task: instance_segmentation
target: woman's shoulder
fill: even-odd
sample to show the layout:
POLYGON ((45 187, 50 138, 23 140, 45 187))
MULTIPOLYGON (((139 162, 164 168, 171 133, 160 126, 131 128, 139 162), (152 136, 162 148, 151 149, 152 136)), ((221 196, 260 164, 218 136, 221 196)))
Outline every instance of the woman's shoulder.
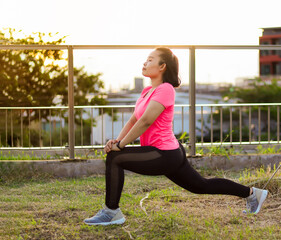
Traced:
POLYGON ((143 91, 144 91, 148 90, 152 88, 152 86, 148 86, 144 88, 143 91))
POLYGON ((149 91, 152 87, 153 86, 148 86, 146 87, 142 90, 141 95, 146 94, 144 93, 148 93, 146 92, 149 91))
POLYGON ((175 97, 175 91, 173 86, 169 83, 163 83, 157 87, 153 93, 151 99, 159 102, 166 108, 170 106, 174 105, 175 97))
POLYGON ((175 92, 174 88, 170 83, 164 82, 166 83, 163 83, 157 87, 157 90, 160 91, 171 92, 175 92))

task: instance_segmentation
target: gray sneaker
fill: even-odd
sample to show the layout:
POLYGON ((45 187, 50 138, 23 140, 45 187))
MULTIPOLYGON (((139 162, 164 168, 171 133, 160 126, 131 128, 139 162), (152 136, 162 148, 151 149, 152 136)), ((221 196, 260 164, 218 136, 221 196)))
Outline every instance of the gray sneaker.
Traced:
POLYGON ((94 216, 90 218, 85 219, 84 222, 85 223, 88 225, 107 225, 118 224, 122 224, 125 222, 125 218, 122 213, 119 207, 117 210, 112 210, 106 207, 105 208, 101 210, 94 216))
POLYGON ((246 198, 246 206, 247 210, 243 212, 248 213, 252 213, 256 214, 260 211, 261 207, 267 196, 268 192, 267 190, 264 190, 256 188, 253 187, 253 194, 246 198))

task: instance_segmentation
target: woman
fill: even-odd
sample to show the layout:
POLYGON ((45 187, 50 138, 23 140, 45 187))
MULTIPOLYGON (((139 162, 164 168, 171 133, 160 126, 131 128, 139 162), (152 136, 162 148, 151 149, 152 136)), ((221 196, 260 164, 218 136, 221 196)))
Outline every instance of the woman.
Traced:
POLYGON ((142 69, 142 74, 151 79, 151 86, 145 88, 142 92, 140 97, 137 101, 134 113, 121 131, 117 139, 108 141, 104 149, 107 154, 106 165, 106 206, 91 218, 85 219, 84 222, 89 225, 100 225, 121 224, 126 221, 119 207, 119 203, 124 181, 124 170, 129 170, 140 174, 151 175, 164 175, 172 181, 183 188, 194 193, 203 194, 220 194, 233 195, 246 198, 247 206, 247 212, 254 213, 258 213, 267 195, 267 191, 255 188, 250 188, 226 179, 214 178, 210 179, 206 179, 201 176, 191 167, 186 158, 186 154, 182 145, 178 142, 173 133, 172 126, 174 110, 175 94, 174 87, 178 87, 180 83, 178 75, 179 70, 177 57, 167 48, 156 48, 148 57, 142 69), (128 144, 138 138, 140 136, 141 147, 124 147, 128 144))

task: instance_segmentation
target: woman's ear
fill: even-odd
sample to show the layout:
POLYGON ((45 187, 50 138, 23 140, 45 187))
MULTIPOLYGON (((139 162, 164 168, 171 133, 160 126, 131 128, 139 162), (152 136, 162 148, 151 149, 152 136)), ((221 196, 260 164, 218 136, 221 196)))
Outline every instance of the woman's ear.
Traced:
POLYGON ((160 65, 160 71, 162 71, 166 70, 166 63, 162 63, 164 64, 160 65))

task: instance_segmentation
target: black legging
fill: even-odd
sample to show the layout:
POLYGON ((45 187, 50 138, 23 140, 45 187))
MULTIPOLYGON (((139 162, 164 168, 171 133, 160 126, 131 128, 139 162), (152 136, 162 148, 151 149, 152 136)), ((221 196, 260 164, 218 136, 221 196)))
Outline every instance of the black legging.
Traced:
POLYGON ((160 150, 157 148, 151 146, 137 147, 127 147, 122 151, 116 152, 112 151, 107 154, 106 163, 106 205, 108 208, 115 209, 119 207, 119 202, 124 182, 124 169, 137 173, 147 175, 164 175, 172 181, 183 188, 191 192, 199 194, 218 194, 233 195, 245 198, 249 196, 250 188, 227 179, 217 178, 208 179, 204 178, 194 169, 190 165, 186 157, 185 151, 182 145, 180 143, 180 148, 173 150, 160 150))

